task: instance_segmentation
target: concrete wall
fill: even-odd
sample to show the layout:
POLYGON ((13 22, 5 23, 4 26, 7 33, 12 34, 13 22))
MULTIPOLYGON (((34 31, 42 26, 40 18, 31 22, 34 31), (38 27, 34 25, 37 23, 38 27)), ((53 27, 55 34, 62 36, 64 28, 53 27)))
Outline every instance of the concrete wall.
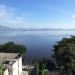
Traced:
POLYGON ((3 73, 3 75, 8 75, 8 69, 5 69, 3 73))

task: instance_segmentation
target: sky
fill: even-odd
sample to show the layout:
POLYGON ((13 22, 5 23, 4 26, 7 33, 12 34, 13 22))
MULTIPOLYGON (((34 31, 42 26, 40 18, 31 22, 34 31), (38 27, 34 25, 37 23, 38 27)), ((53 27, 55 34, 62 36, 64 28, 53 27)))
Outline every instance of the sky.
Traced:
POLYGON ((59 28, 63 29, 61 28, 66 29, 75 29, 75 0, 0 0, 0 25, 5 26, 11 27, 14 28, 59 28))

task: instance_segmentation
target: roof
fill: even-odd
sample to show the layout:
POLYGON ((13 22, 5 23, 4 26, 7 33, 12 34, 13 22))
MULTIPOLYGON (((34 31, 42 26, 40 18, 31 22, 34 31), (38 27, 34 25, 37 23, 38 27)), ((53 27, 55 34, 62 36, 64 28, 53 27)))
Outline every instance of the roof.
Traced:
POLYGON ((19 54, 17 53, 0 53, 0 64, 4 62, 3 61, 7 63, 11 61, 17 57, 18 57, 19 54))
POLYGON ((13 63, 20 57, 20 54, 18 53, 0 53, 0 64, 3 64, 4 68, 4 69, 9 68, 10 68, 13 63))

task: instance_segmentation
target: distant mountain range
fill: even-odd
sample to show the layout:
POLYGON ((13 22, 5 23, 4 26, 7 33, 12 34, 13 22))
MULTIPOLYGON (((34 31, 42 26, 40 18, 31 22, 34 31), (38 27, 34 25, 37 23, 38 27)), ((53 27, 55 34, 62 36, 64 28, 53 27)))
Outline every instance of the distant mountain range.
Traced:
POLYGON ((4 26, 0 26, 0 31, 17 31, 26 30, 22 28, 12 28, 4 26))
POLYGON ((57 29, 49 28, 45 28, 39 29, 41 28, 36 29, 32 28, 28 29, 20 28, 12 28, 4 26, 0 26, 0 31, 40 31, 53 30, 75 30, 75 29, 57 29))
POLYGON ((0 26, 0 31, 7 30, 11 30, 11 28, 2 26, 0 26))

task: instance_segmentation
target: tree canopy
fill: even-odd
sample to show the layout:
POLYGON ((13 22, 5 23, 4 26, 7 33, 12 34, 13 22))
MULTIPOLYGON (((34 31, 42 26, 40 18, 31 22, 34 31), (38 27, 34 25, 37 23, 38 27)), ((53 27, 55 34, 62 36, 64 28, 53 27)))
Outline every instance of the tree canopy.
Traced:
POLYGON ((39 59, 34 59, 32 63, 37 67, 35 68, 39 68, 40 72, 41 71, 45 69, 47 69, 51 71, 55 69, 55 65, 52 59, 42 58, 41 59, 37 60, 39 59))
POLYGON ((0 45, 0 52, 13 53, 18 53, 22 54, 26 51, 26 47, 22 45, 16 44, 12 42, 7 42, 9 43, 6 43, 2 45, 0 45))
POLYGON ((53 52, 54 50, 54 57, 57 63, 58 64, 62 67, 60 68, 66 69, 64 70, 69 71, 70 70, 75 71, 75 36, 71 36, 70 38, 64 38, 60 41, 55 44, 54 47, 53 52))
POLYGON ((46 74, 44 75, 48 75, 48 70, 53 70, 55 65, 54 64, 52 60, 51 59, 44 58, 40 59, 39 60, 37 59, 33 60, 33 64, 35 65, 35 74, 33 75, 43 75, 43 71, 46 70, 46 74))

